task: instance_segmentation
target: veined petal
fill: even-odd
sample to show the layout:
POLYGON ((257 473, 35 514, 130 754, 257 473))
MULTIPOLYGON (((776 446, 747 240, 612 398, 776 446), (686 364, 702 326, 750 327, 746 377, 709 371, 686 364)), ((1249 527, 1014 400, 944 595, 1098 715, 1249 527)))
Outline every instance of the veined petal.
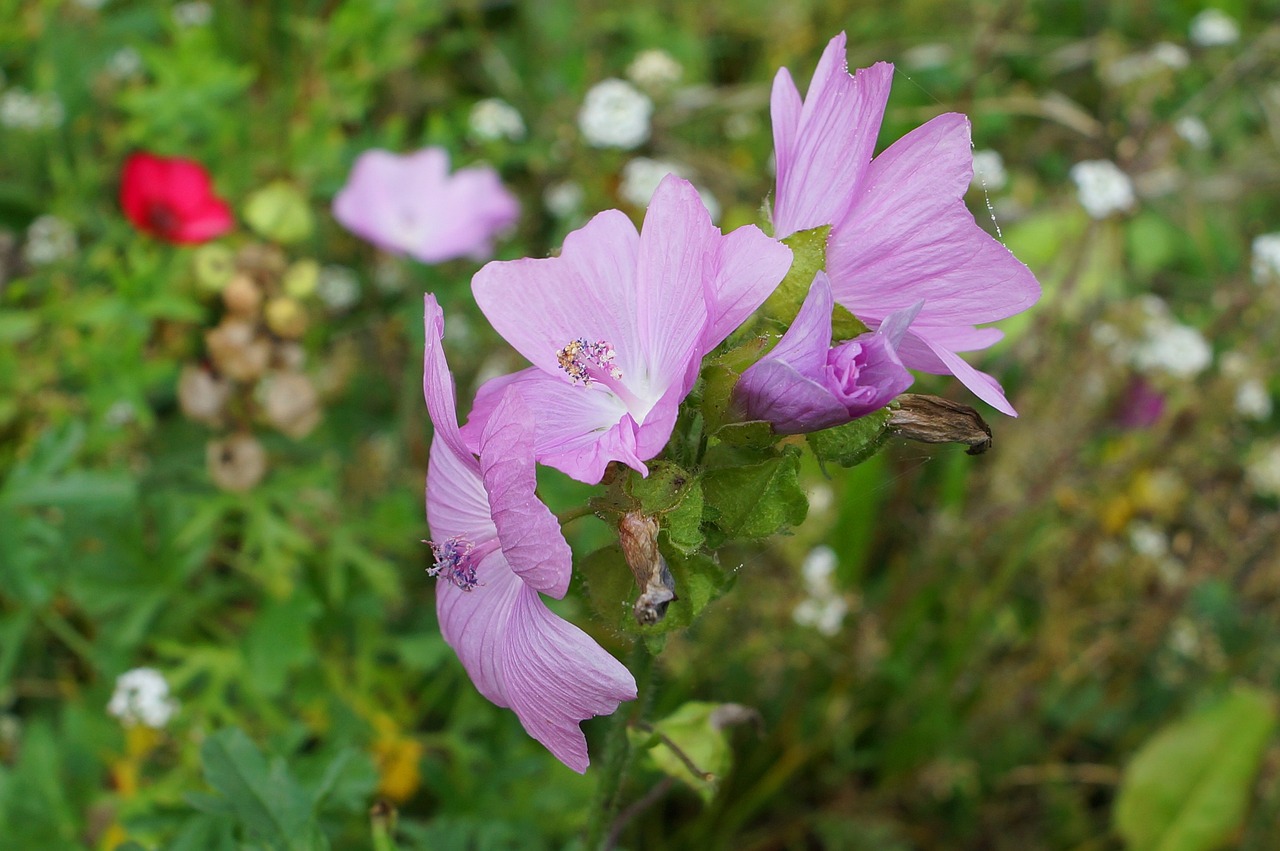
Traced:
POLYGON ((786 180, 794 160, 803 102, 789 71, 785 67, 779 69, 774 80, 771 94, 770 111, 774 143, 776 177, 779 186, 786 180))
POLYGON ((433 294, 427 292, 424 296, 424 319, 425 335, 423 389, 428 411, 436 432, 460 461, 478 474, 479 468, 462 438, 458 426, 453 380, 448 368, 441 341, 443 336, 443 312, 433 294))
POLYGON ((646 376, 624 377, 624 382, 639 393, 656 387, 659 395, 686 374, 689 361, 700 358, 704 327, 708 320, 703 282, 721 238, 696 190, 688 181, 670 173, 662 181, 652 196, 640 235, 636 277, 637 301, 634 322, 645 354, 646 376))
POLYGON ((733 391, 734 404, 750 419, 768 421, 777 434, 797 434, 810 432, 847 422, 850 418, 842 402, 819 381, 802 374, 789 363, 779 360, 761 360, 743 373, 733 391))
POLYGON ((791 325, 778 343, 762 360, 780 360, 789 364, 800 373, 812 377, 817 377, 825 364, 827 353, 832 341, 831 317, 834 303, 829 280, 825 272, 819 271, 815 276, 805 300, 791 325))
POLYGON ((503 672, 504 659, 507 649, 504 636, 517 600, 522 593, 537 595, 512 572, 499 549, 482 560, 477 569, 477 586, 467 591, 449 582, 436 582, 437 616, 444 639, 455 651, 472 681, 483 696, 501 708, 511 707, 503 672))
MULTIPOLYGON (((848 72, 844 32, 831 39, 818 65, 801 108, 799 127, 785 169, 779 156, 778 180, 774 211, 774 236, 780 239, 798 231, 841 221, 869 166, 892 83, 893 65, 880 62, 851 76, 848 72)), ((785 112, 780 118, 790 120, 785 112)), ((788 110, 794 105, 784 102, 788 110)))
POLYGON ((480 442, 480 464, 489 508, 505 558, 513 571, 533 589, 560 599, 567 592, 572 570, 572 554, 555 517, 536 495, 536 475, 533 451, 534 417, 517 390, 508 390, 488 421, 480 442))
POLYGON ((645 362, 636 325, 637 308, 636 260, 640 238, 630 220, 620 211, 610 210, 600 213, 580 229, 566 236, 560 257, 491 262, 474 274, 471 288, 479 306, 495 329, 525 358, 550 375, 562 375, 556 352, 575 339, 607 341, 615 350, 625 380, 643 370, 645 362))
POLYGON ((932 343, 926 336, 921 340, 930 348, 951 374, 961 381, 966 387, 981 399, 1004 414, 1016 417, 1018 413, 1007 400, 1000 384, 990 375, 974 368, 952 351, 932 343))
POLYGON ((480 543, 497 535, 492 517, 485 486, 470 454, 458 455, 437 430, 432 442, 426 482, 426 503, 428 524, 433 540, 442 540, 457 536, 465 537, 474 543, 480 543))
POLYGON ((508 700, 527 732, 569 767, 582 774, 589 765, 586 742, 578 723, 590 717, 614 713, 620 703, 637 697, 635 680, 627 669, 578 628, 551 613, 533 589, 524 584, 513 602, 509 622, 503 635, 502 672, 508 700))
POLYGON ((755 226, 743 226, 724 236, 718 243, 714 275, 706 283, 709 320, 702 345, 703 354, 711 351, 749 317, 773 292, 786 274, 793 259, 790 248, 768 237, 755 226))
POLYGON ((922 299, 926 302, 916 321, 918 326, 970 325, 1006 318, 1030 307, 1039 298, 1040 288, 1030 270, 976 223, 962 201, 973 172, 968 120, 961 114, 947 114, 936 118, 903 137, 874 160, 858 196, 845 219, 835 226, 828 247, 828 267, 836 299, 860 318, 875 320, 922 299))

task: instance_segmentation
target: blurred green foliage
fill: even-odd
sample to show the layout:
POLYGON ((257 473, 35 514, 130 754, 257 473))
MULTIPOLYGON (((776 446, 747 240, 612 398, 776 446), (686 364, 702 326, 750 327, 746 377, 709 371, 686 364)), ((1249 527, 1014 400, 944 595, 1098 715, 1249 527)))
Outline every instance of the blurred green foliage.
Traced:
MULTIPOLYGON (((377 799, 394 803, 399 849, 574 848, 593 804, 594 776, 570 773, 474 690, 435 625, 421 496, 430 433, 419 389, 422 291, 436 291, 450 318, 446 343, 464 401, 481 377, 518 367, 468 300, 469 260, 429 268, 381 255, 338 228, 327 207, 361 150, 443 144, 459 164, 487 159, 521 198, 525 213, 498 256, 544 256, 596 209, 637 209, 619 193, 627 152, 590 148, 574 124, 585 91, 653 47, 669 52, 684 75, 656 99, 652 138, 638 154, 679 162, 721 202, 723 227, 755 221, 771 185, 768 81, 785 64, 803 84, 830 36, 848 30, 851 67, 887 59, 899 67, 879 147, 944 110, 969 113, 977 147, 1001 152, 1008 181, 973 189, 970 206, 1041 279, 1046 295, 1036 310, 1001 325, 1009 338, 982 358, 1022 413, 997 423, 990 454, 896 443, 858 468, 822 470, 790 448, 686 486, 626 493, 672 519, 663 552, 692 589, 662 639, 652 717, 718 778, 713 791, 664 783, 674 764, 660 741, 623 789, 623 848, 944 849, 1275 848, 1280 838, 1280 760, 1269 707, 1280 680, 1280 515, 1251 468, 1276 431, 1277 415, 1243 416, 1235 400, 1246 377, 1277 397, 1279 286, 1251 281, 1249 241, 1280 226, 1280 4, 1218 2, 1244 33, 1233 45, 1196 46, 1187 35, 1201 2, 818 2, 693 4, 216 0, 194 26, 173 4, 140 0, 0 0, 0 118, 19 95, 54 98, 60 116, 0 125, 0 846, 20 848, 373 848, 369 809, 377 799), (239 396, 221 425, 184 417, 183 378, 209 359, 209 337, 230 310, 191 250, 150 241, 129 227, 116 202, 121 162, 135 148, 198 159, 247 225, 218 243, 276 299, 291 298, 306 321, 271 357, 302 358, 323 418, 303 435, 269 418, 265 385, 239 396), (1215 363, 1193 375, 1141 374, 1119 352, 1141 339, 1152 294, 1211 343, 1215 363), (146 664, 163 672, 180 707, 164 730, 125 724, 105 711, 118 674, 146 664), (1097 221, 1080 208, 1069 170, 1085 159, 1114 160, 1137 184, 1136 209, 1097 221), (837 556, 833 593, 847 611, 833 635, 796 623, 806 555, 825 542, 837 556), (467 127, 470 107, 485 96, 508 100, 529 128, 520 142, 477 140, 467 127), (267 459, 260 483, 228 491, 222 438, 252 431, 267 459), (769 488, 787 496, 776 518, 726 510, 709 526, 684 517, 769 488), (1194 813, 1218 800, 1198 841, 1159 845, 1171 807, 1194 813), (688 733, 707 705, 754 706, 761 724, 688 733), (1163 396, 1164 412, 1140 429, 1123 425, 1137 378, 1163 396), (35 223, 51 214, 71 228, 71 250, 40 254, 35 223), (569 182, 583 190, 578 211, 551 212, 546 192, 569 182), (1134 63, 1164 41, 1186 50, 1183 64, 1134 63), (704 540, 760 536, 762 543, 685 557, 704 540), (319 297, 338 280, 358 287, 346 307, 319 297), (1213 794, 1179 797, 1194 767, 1213 794), (1203 146, 1176 130, 1189 117, 1208 130, 1203 146), (316 273, 315 287, 288 283, 286 267, 316 273)), ((620 657, 632 585, 613 550, 588 558, 564 611, 620 657)), ((547 473, 541 491, 558 511, 576 510, 595 492, 547 473)), ((604 525, 589 517, 567 527, 580 558, 610 541, 604 525)), ((923 376, 915 389, 967 400, 957 383, 923 376)), ((756 452, 749 433, 719 452, 756 452)), ((596 747, 603 722, 585 725, 596 747)))

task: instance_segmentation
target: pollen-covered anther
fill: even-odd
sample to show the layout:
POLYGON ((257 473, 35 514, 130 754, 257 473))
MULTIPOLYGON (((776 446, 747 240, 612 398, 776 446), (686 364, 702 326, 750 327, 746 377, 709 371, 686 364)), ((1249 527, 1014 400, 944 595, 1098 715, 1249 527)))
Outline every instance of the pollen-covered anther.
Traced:
POLYGON ((556 353, 558 365, 568 376, 573 384, 586 386, 599 379, 602 373, 607 375, 614 380, 620 380, 624 373, 614 364, 616 353, 613 347, 606 341, 589 342, 585 339, 580 338, 570 342, 556 353))
POLYGON ((442 578, 454 584, 464 591, 471 591, 479 584, 476 575, 476 567, 479 559, 473 557, 474 546, 468 539, 457 537, 450 537, 439 543, 431 541, 426 542, 431 548, 435 562, 427 571, 429 576, 442 578))

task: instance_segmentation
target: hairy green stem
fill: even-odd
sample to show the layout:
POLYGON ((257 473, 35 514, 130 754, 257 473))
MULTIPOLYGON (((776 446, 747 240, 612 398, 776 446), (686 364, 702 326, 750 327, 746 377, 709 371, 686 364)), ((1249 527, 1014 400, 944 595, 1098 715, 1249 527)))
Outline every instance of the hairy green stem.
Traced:
POLYGON ((637 638, 631 652, 628 666, 636 680, 638 696, 629 713, 620 711, 612 715, 604 746, 604 755, 596 798, 588 827, 585 851, 600 851, 604 845, 609 826, 618 808, 620 791, 632 764, 634 755, 627 736, 627 729, 633 723, 642 719, 647 712, 652 696, 652 678, 655 656, 650 651, 644 638, 637 638))

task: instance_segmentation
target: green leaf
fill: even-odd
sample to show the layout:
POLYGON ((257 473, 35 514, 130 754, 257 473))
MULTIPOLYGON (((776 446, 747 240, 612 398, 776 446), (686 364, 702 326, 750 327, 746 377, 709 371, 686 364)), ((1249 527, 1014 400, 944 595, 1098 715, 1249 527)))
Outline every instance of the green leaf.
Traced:
POLYGON ((263 608, 246 635, 243 643, 250 680, 266 697, 278 696, 284 689, 288 672, 302 665, 312 658, 312 644, 309 638, 309 626, 320 610, 318 603, 304 592, 297 591, 287 600, 270 602, 263 608))
POLYGON ((686 703, 669 716, 652 724, 652 732, 629 727, 628 732, 634 748, 647 748, 647 754, 653 765, 662 772, 687 784, 708 803, 713 797, 721 779, 731 767, 731 751, 727 735, 722 728, 713 723, 713 715, 721 704, 692 701, 686 703))
POLYGON ((810 433, 805 438, 820 462, 833 462, 845 467, 854 467, 876 454, 891 436, 887 426, 890 414, 887 409, 882 409, 843 425, 810 433))
POLYGON ((714 523, 727 538, 763 538, 802 522, 807 514, 808 504, 798 478, 800 452, 794 447, 787 447, 783 452, 758 463, 714 469, 704 474, 703 483, 707 519, 714 523))
POLYGON ((670 544, 683 554, 689 554, 700 548, 706 539, 702 531, 702 520, 705 506, 701 482, 695 479, 679 504, 661 517, 662 528, 670 544))
POLYGON ((245 218, 250 227, 264 237, 283 244, 289 244, 301 241, 311 235, 314 225, 312 214, 306 198, 295 186, 283 181, 276 181, 252 194, 246 203, 245 218))
POLYGON ((649 465, 649 474, 646 478, 633 471, 627 480, 626 487, 628 494, 638 501, 640 511, 647 515, 652 515, 671 510, 679 505, 693 487, 697 484, 695 476, 677 465, 666 461, 658 461, 649 465))
POLYGON ((1225 846, 1243 821, 1253 783, 1276 724, 1274 698, 1267 692, 1241 686, 1202 712, 1167 726, 1142 746, 1124 773, 1114 812, 1116 826, 1132 851, 1208 851, 1225 846))
POLYGON ((781 241, 793 250, 793 261, 787 275, 763 305, 762 311, 765 316, 787 326, 793 321, 809 291, 816 273, 825 268, 825 250, 831 227, 826 225, 813 229, 800 231, 781 241))
POLYGON ((702 554, 684 555, 674 550, 664 550, 663 555, 675 581, 676 600, 671 603, 663 620, 651 626, 642 626, 635 620, 632 607, 640 592, 618 546, 611 545, 588 555, 578 566, 578 574, 586 585, 587 598, 596 614, 608 626, 625 633, 647 636, 657 636, 688 627, 707 606, 716 599, 732 584, 733 575, 725 571, 711 558, 702 554))

